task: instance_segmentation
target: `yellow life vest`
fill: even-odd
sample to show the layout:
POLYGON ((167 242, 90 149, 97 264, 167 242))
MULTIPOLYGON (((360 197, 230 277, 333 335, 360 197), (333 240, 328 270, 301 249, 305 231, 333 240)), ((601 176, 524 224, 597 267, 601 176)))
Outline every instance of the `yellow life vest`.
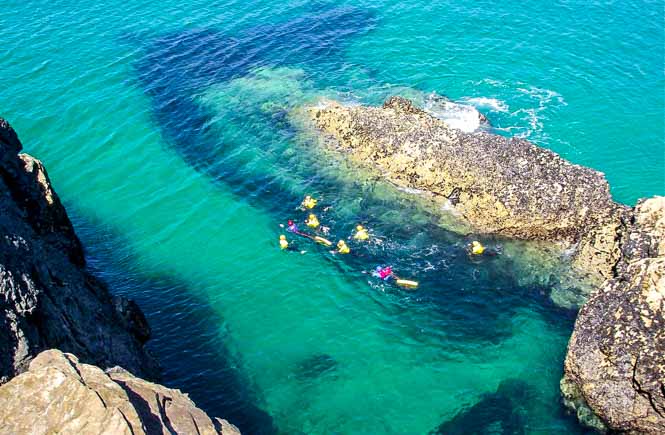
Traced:
POLYGON ((472 254, 477 255, 482 255, 485 249, 483 245, 479 242, 476 241, 472 242, 472 254))
POLYGON ((307 227, 316 228, 319 226, 319 222, 317 218, 315 216, 311 216, 306 222, 307 227))
POLYGON ((288 241, 284 239, 281 239, 279 242, 281 250, 286 249, 287 249, 289 245, 288 241))
POLYGON ((304 207, 308 209, 313 209, 317 204, 317 200, 313 198, 309 197, 306 197, 301 204, 304 207))
POLYGON ((354 239, 359 240, 365 240, 369 239, 369 236, 366 230, 364 229, 357 231, 355 235, 354 234, 354 239))
POLYGON ((350 253, 350 249, 346 243, 342 241, 341 241, 337 244, 338 250, 338 252, 341 254, 346 254, 350 253))

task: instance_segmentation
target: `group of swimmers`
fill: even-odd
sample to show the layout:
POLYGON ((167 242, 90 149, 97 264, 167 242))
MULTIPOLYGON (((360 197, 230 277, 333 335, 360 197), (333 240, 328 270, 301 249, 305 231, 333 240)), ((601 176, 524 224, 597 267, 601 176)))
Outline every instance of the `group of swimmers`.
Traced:
MULTIPOLYGON (((301 211, 310 211, 304 222, 307 227, 316 232, 327 235, 330 229, 321 225, 316 215, 311 212, 317 205, 318 201, 310 195, 306 195, 300 205, 301 211)), ((398 285, 413 288, 417 287, 418 283, 414 281, 401 279, 394 274, 391 266, 377 266, 372 275, 383 280, 395 279, 398 285)), ((325 246, 333 246, 332 242, 319 235, 314 236, 300 231, 297 224, 292 220, 287 221, 286 231, 312 240, 325 246)), ((352 239, 361 242, 369 241, 370 237, 368 230, 361 225, 357 225, 352 239)), ((468 248, 469 255, 479 256, 485 254, 485 247, 478 241, 473 241, 468 248)), ((334 254, 349 254, 351 250, 347 243, 341 238, 336 245, 336 249, 330 252, 334 254)), ((279 235, 279 245, 282 250, 294 250, 287 239, 285 234, 279 235)))
MULTIPOLYGON (((306 237, 326 246, 332 246, 332 242, 320 236, 314 236, 301 232, 296 223, 290 219, 287 223, 286 231, 295 234, 306 237)), ((309 228, 313 230, 328 235, 329 228, 322 226, 314 213, 310 213, 304 223, 309 228)), ((357 225, 353 238, 358 241, 366 241, 370 239, 368 231, 361 225, 357 225)), ((303 200, 300 206, 301 210, 311 210, 316 207, 318 201, 308 194, 303 200)), ((349 254, 351 250, 347 243, 341 238, 336 245, 337 249, 331 252, 342 254, 349 254)), ((280 249, 290 249, 290 245, 285 235, 280 235, 280 249)))

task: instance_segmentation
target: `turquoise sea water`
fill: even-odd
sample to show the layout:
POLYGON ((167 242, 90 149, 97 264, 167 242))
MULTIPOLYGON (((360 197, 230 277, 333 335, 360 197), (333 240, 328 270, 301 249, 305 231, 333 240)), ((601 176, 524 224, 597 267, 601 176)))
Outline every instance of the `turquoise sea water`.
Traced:
POLYGON ((164 364, 164 383, 187 391, 204 410, 229 419, 247 433, 582 433, 559 403, 558 382, 575 312, 554 305, 548 295, 557 285, 557 276, 536 279, 526 273, 529 258, 513 249, 497 260, 469 261, 463 248, 468 239, 442 228, 438 217, 412 196, 360 175, 320 150, 297 127, 292 110, 325 96, 349 102, 378 104, 391 93, 409 96, 426 105, 432 92, 486 113, 498 134, 521 135, 574 161, 605 172, 617 200, 632 205, 639 197, 665 193, 663 2, 606 2, 405 2, 191 1, 85 2, 8 0, 0 17, 0 113, 14 125, 29 152, 42 159, 86 246, 91 267, 106 279, 113 291, 134 297, 145 310, 155 330, 151 348, 164 364), (303 217, 295 208, 305 193, 315 193, 329 209, 320 216, 336 238, 346 237, 357 222, 365 222, 384 243, 353 247, 353 256, 340 259, 300 239, 295 242, 308 253, 280 252, 276 245, 282 221, 303 217), (372 280, 364 271, 389 262, 403 275, 421 280, 418 292, 404 292, 372 280))

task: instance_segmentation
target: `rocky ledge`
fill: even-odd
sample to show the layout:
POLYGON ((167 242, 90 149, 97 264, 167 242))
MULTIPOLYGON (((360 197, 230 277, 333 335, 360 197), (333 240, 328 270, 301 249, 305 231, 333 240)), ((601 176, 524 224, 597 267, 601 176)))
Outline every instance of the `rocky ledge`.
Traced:
POLYGON ((20 154, 22 146, 15 132, 6 121, 0 118, 0 434, 45 433, 128 433, 210 433, 237 434, 237 429, 221 419, 212 420, 181 392, 142 380, 131 374, 154 379, 159 378, 159 365, 143 347, 150 336, 150 329, 140 308, 131 300, 111 296, 105 284, 87 272, 82 246, 41 162, 26 154, 20 154))
POLYGON ((381 172, 385 178, 399 186, 423 190, 439 197, 447 198, 459 215, 477 231, 524 239, 560 241, 578 245, 576 261, 584 270, 591 271, 599 282, 611 276, 612 266, 620 255, 615 236, 622 225, 627 208, 613 202, 607 181, 601 173, 566 161, 554 153, 518 138, 508 138, 483 132, 467 133, 451 128, 444 122, 416 107, 408 100, 392 96, 382 107, 348 106, 329 101, 307 110, 317 128, 333 136, 344 151, 356 162, 369 162, 381 172))
POLYGON ((568 162, 556 154, 518 138, 507 138, 483 132, 465 133, 452 128, 400 97, 392 97, 382 107, 346 106, 328 100, 306 111, 317 128, 333 139, 326 144, 338 149, 354 162, 378 170, 384 178, 399 186, 418 189, 448 201, 461 218, 477 231, 524 239, 554 241, 573 248, 575 264, 595 278, 596 289, 580 312, 569 345, 562 388, 566 404, 575 410, 583 422, 597 428, 638 433, 665 433, 665 257, 665 198, 659 197, 641 201, 634 209, 613 202, 603 173, 568 162))
POLYGON ((606 282, 580 310, 569 344, 565 364, 565 371, 561 386, 566 404, 576 411, 580 420, 593 427, 631 433, 665 434, 665 196, 641 201, 635 209, 621 247, 622 255, 613 272, 614 277, 606 282))
POLYGON ((0 423, 0 434, 83 434, 213 434, 236 435, 240 433, 236 427, 221 419, 211 419, 181 392, 139 379, 119 367, 104 371, 95 366, 80 363, 75 356, 54 349, 43 352, 33 359, 28 371, 14 378, 0 388, 0 423))

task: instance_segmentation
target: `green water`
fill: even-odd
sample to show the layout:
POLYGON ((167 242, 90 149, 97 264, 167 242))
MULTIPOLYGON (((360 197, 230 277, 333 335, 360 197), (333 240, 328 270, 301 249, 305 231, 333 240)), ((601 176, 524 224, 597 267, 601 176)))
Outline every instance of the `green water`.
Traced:
POLYGON ((559 405, 558 381, 574 314, 553 305, 547 295, 557 281, 536 281, 521 275, 528 260, 514 253, 496 261, 472 262, 460 253, 467 240, 439 228, 439 218, 410 196, 360 176, 320 151, 295 125, 289 111, 324 95, 352 102, 378 103, 394 92, 424 100, 431 91, 479 107, 501 134, 520 135, 556 151, 572 161, 605 171, 616 199, 632 205, 639 197, 664 193, 663 2, 624 2, 620 4, 561 2, 551 5, 432 2, 409 5, 397 2, 362 2, 342 10, 326 3, 272 2, 106 2, 99 4, 10 0, 1 17, 0 114, 13 124, 29 152, 44 160, 56 189, 73 215, 95 268, 104 271, 112 290, 136 297, 156 329, 152 349, 167 364, 164 382, 187 391, 207 411, 230 419, 248 433, 427 433, 448 420, 458 432, 576 433, 582 431, 559 405), (299 240, 306 254, 280 252, 275 243, 283 221, 303 216, 294 210, 302 195, 311 191, 333 208, 323 216, 336 237, 346 237, 357 221, 366 222, 385 244, 351 247, 359 255, 344 260, 299 240), (420 291, 408 294, 377 283, 364 273, 378 262, 394 264, 399 271, 422 281, 420 291), (258 423, 257 408, 272 421, 258 423), (489 396, 509 404, 498 408, 489 396))

